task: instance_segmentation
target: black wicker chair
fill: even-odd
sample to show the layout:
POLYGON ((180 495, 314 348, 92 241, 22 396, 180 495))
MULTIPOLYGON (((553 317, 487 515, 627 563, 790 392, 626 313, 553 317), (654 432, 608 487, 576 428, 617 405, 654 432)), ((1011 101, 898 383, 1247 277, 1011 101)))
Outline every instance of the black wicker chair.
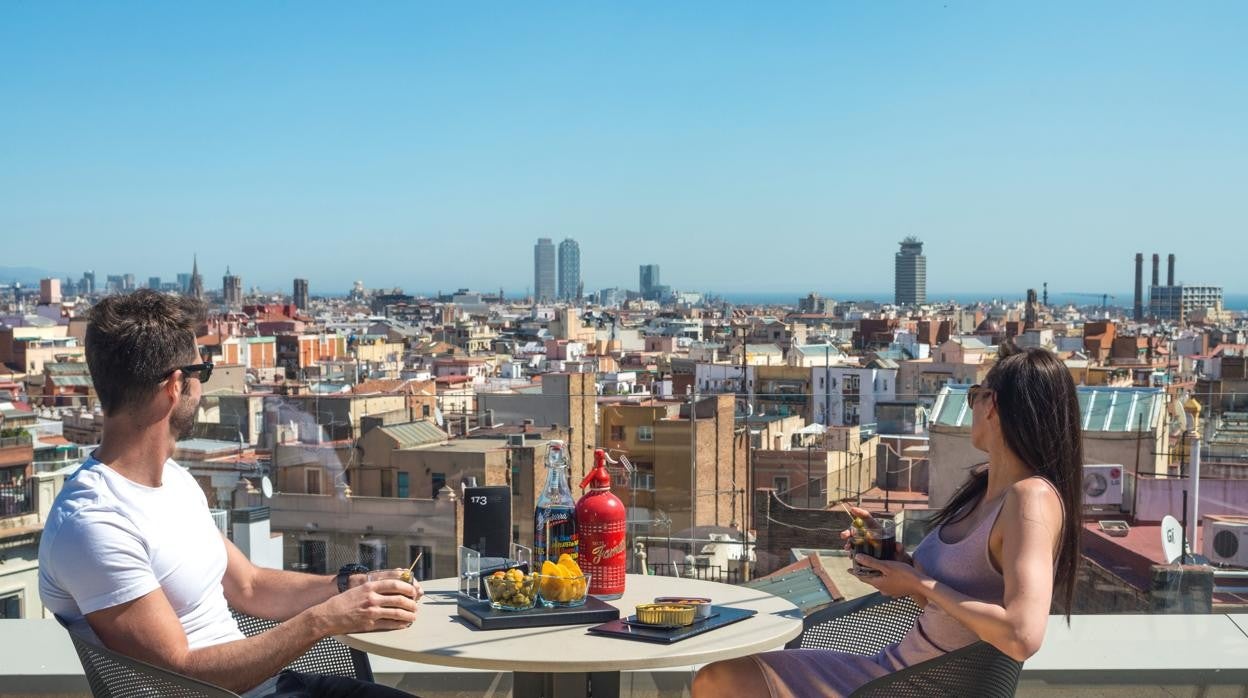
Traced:
MULTIPOLYGON (((350 648, 331 637, 320 640, 303 655, 285 668, 289 670, 311 674, 343 676, 373 683, 374 677, 367 653, 350 648)), ((277 622, 253 617, 236 610, 232 610, 235 619, 244 635, 250 637, 266 631, 278 625, 277 622)))
MULTIPOLYGON (((1014 696, 1023 664, 1009 657, 991 645, 982 641, 869 682, 855 691, 851 698, 927 698, 933 696, 972 696, 992 698, 1014 696)), ((889 645, 900 641, 914 624, 921 611, 909 598, 892 599, 877 593, 857 599, 832 605, 805 618, 801 635, 785 647, 792 649, 828 649, 862 655, 873 655, 889 645)))
MULTIPOLYGON (((125 656, 84 640, 71 632, 71 637, 93 695, 97 698, 154 698, 168 696, 172 698, 225 698, 238 695, 224 689, 125 656)), ((368 654, 350 648, 331 638, 324 638, 285 668, 303 673, 344 676, 370 682, 374 680, 368 654)), ((244 635, 250 637, 276 626, 278 622, 257 618, 232 610, 235 619, 244 635)))
POLYGON ((97 698, 237 698, 236 694, 215 686, 125 656, 84 640, 71 632, 70 636, 84 670, 92 695, 97 698))
POLYGON ((802 634, 785 646, 790 649, 828 649, 860 655, 874 655, 887 646, 900 641, 914 625, 921 611, 910 598, 894 599, 875 592, 863 597, 831 605, 804 618, 802 634))
POLYGON ((980 641, 944 655, 872 681, 856 690, 850 698, 916 698, 973 696, 991 698, 1007 698, 1015 695, 1023 664, 1004 654, 990 644, 980 641))

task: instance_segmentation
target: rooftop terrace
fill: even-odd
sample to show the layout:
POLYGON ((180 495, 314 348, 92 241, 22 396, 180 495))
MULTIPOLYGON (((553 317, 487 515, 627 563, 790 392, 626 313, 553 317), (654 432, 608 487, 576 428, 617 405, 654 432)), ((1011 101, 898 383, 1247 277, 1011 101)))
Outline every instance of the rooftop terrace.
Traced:
MULTIPOLYGON (((1023 698, 1058 697, 1085 698, 1220 697, 1243 696, 1248 682, 1248 614, 1216 615, 1114 615, 1074 617, 1068 628, 1063 617, 1051 616, 1043 649, 1026 663, 1017 695, 1023 698)), ((0 646, 7 648, 0 656, 0 696, 89 696, 84 676, 66 632, 52 619, 0 620, 0 646)), ((463 670, 407 663, 371 655, 376 681, 431 698, 474 696, 500 697, 510 695, 511 677, 505 673, 463 670)), ((676 698, 686 695, 697 666, 623 673, 620 695, 641 698, 676 698)))

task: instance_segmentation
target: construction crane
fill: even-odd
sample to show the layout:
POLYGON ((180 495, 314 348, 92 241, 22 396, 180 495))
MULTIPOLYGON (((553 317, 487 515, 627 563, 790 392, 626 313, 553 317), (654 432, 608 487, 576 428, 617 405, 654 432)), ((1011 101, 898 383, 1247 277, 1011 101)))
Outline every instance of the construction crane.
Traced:
POLYGON ((1103 293, 1069 292, 1060 295, 1069 296, 1074 296, 1096 298, 1101 298, 1101 307, 1103 311, 1107 309, 1108 304, 1108 300, 1112 299, 1116 300, 1117 297, 1113 294, 1103 293))

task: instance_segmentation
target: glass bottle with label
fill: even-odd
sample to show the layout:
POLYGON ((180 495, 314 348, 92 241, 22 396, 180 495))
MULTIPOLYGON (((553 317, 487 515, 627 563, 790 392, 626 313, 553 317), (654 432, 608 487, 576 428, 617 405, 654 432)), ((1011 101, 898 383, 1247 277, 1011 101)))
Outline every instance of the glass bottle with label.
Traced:
POLYGON ((575 503, 570 489, 569 476, 569 464, 564 441, 554 440, 550 442, 546 458, 547 475, 545 485, 538 495, 535 511, 533 562, 535 569, 540 569, 541 564, 546 560, 557 562, 560 555, 568 554, 575 560, 578 556, 578 537, 575 513, 575 503))

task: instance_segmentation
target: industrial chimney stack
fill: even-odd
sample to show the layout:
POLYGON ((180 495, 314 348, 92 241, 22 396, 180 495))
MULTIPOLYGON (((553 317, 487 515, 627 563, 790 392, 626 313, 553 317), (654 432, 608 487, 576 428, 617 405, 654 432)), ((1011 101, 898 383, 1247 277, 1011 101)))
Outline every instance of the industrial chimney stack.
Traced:
POLYGON ((1160 277, 1159 273, 1160 269, 1160 255, 1155 252, 1152 256, 1152 286, 1160 286, 1160 277))
POLYGON ((1168 265, 1167 286, 1175 286, 1175 254, 1171 253, 1168 256, 1168 265))

